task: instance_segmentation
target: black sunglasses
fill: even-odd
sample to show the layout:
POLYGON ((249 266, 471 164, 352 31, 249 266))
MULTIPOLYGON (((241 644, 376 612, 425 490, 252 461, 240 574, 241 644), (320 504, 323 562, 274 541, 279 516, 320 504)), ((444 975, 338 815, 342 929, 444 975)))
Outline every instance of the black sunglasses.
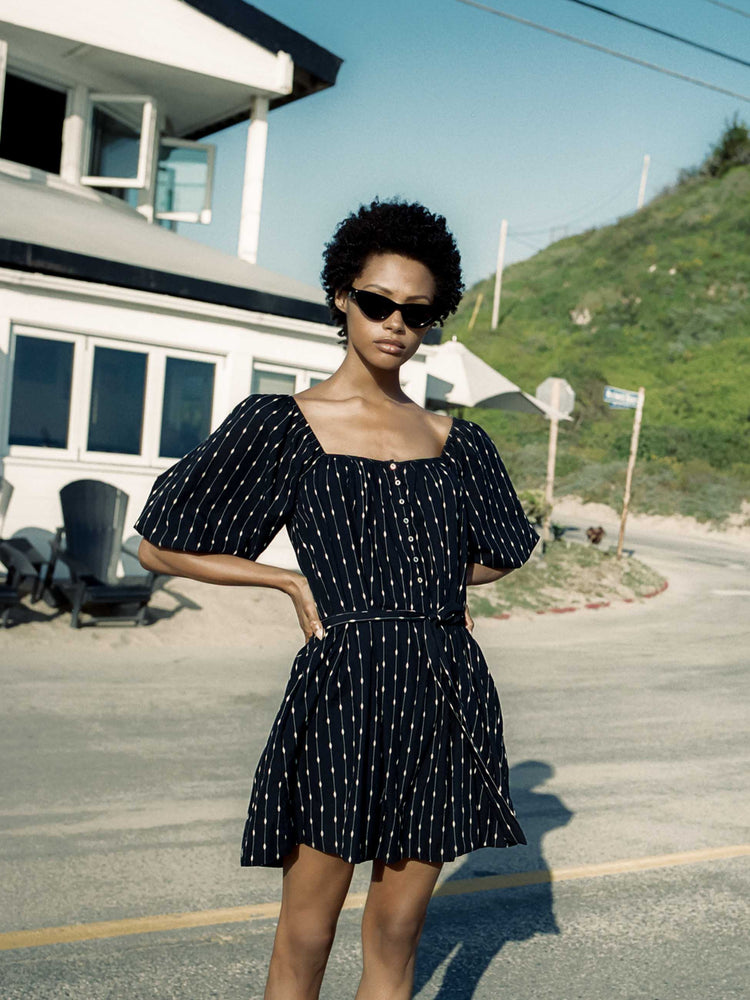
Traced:
POLYGON ((348 296, 354 300, 364 315, 371 320, 381 322, 398 310, 401 314, 404 324, 411 329, 423 329, 432 325, 435 321, 435 313, 434 306, 430 304, 414 303, 400 304, 385 296, 352 287, 348 290, 348 296))

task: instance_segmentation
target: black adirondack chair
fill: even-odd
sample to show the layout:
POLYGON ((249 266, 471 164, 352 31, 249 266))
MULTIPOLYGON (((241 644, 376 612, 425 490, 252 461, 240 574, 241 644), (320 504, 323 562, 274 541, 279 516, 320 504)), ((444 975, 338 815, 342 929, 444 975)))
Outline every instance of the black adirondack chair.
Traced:
POLYGON ((86 609, 93 622, 133 621, 138 626, 146 621, 147 607, 158 581, 166 579, 163 575, 150 572, 133 576, 117 577, 117 567, 120 555, 123 551, 137 559, 137 554, 121 544, 129 495, 116 487, 103 481, 82 479, 69 483, 60 490, 64 526, 57 529, 44 582, 44 589, 61 595, 71 609, 71 627, 79 628, 81 611, 86 609), (53 581, 55 567, 58 559, 65 563, 70 573, 70 580, 53 581), (104 614, 101 609, 111 610, 121 609, 119 614, 104 614))
MULTIPOLYGON (((3 628, 9 627, 11 610, 20 604, 25 596, 37 594, 40 582, 39 567, 35 566, 24 552, 9 541, 0 541, 0 561, 6 568, 7 572, 5 580, 0 582, 0 622, 3 628)), ((20 539, 14 541, 24 541, 20 539)))

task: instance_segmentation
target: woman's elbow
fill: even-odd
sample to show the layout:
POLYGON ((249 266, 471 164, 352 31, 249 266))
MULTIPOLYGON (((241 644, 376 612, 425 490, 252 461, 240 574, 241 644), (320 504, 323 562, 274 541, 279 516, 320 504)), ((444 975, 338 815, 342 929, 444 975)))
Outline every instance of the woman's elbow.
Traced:
POLYGON ((137 551, 137 556, 140 564, 145 570, 153 572, 158 572, 162 569, 162 564, 158 557, 159 549, 146 539, 142 538, 137 551))

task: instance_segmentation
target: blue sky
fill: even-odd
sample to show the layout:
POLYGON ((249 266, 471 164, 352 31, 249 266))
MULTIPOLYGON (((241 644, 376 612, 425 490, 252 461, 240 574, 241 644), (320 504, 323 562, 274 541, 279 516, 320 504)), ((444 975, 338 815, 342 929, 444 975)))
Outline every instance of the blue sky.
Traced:
MULTIPOLYGON (((529 256, 548 243, 554 228, 558 237, 610 222, 635 210, 644 153, 652 156, 646 199, 674 180, 680 167, 699 163, 733 114, 750 123, 750 104, 566 42, 452 0, 324 0, 259 0, 255 5, 344 59, 335 87, 271 112, 258 264, 317 286, 323 247, 339 220, 363 202, 396 195, 421 202, 446 217, 461 250, 467 287, 494 271, 500 220, 509 221, 506 263, 529 256)), ((484 0, 491 6, 750 96, 750 70, 561 0, 484 0)), ((750 20, 701 0, 604 0, 600 5, 746 59, 750 58, 750 20)), ((180 233, 232 253, 236 252, 246 125, 238 125, 210 137, 218 145, 213 222, 208 226, 180 224, 180 233)), ((750 12, 750 0, 732 0, 732 5, 750 12)))

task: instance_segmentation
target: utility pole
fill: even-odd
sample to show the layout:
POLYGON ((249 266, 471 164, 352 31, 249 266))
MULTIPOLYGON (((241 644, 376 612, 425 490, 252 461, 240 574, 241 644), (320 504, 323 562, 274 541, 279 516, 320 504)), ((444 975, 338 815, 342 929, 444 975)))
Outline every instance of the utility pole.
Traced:
POLYGON ((645 198, 645 193, 650 161, 650 155, 645 153, 644 157, 640 184, 638 196, 637 209, 642 208, 645 198))
POLYGON ((501 224, 496 273, 492 314, 491 329, 495 330, 498 326, 500 298, 501 294, 502 274, 504 262, 505 248, 508 225, 507 219, 503 219, 501 224))

